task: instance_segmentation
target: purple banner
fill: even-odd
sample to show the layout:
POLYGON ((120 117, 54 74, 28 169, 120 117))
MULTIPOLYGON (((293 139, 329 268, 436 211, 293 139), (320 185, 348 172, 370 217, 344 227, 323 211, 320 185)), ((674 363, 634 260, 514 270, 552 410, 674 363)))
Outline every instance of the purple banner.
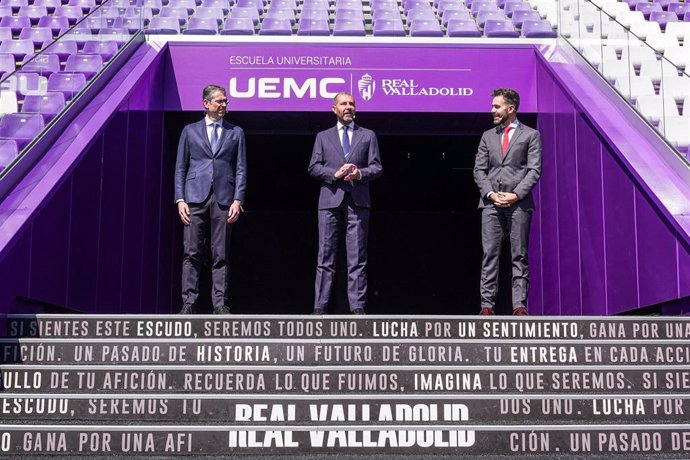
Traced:
POLYGON ((535 50, 531 47, 507 48, 454 48, 450 47, 374 45, 358 46, 283 44, 205 44, 171 43, 169 48, 172 61, 175 87, 167 87, 167 110, 201 110, 201 88, 209 82, 227 87, 231 111, 324 111, 330 108, 332 99, 338 91, 349 91, 355 95, 360 110, 375 112, 488 112, 490 108, 490 93, 496 87, 513 87, 521 94, 521 112, 536 112, 535 50))

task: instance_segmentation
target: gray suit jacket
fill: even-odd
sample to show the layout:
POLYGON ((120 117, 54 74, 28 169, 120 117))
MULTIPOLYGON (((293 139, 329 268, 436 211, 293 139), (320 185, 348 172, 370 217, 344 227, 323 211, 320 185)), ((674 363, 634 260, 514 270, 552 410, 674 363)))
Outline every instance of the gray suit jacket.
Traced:
POLYGON ((246 150, 244 133, 241 128, 223 120, 223 129, 216 152, 212 152, 204 120, 185 126, 182 132, 178 147, 175 174, 175 201, 183 200, 189 203, 201 203, 208 197, 212 186, 218 203, 224 205, 229 205, 234 200, 244 201, 246 182, 246 150))
POLYGON ((502 146, 503 126, 498 126, 483 133, 475 160, 474 173, 474 179, 478 186, 481 194, 479 208, 494 206, 492 202, 486 197, 489 192, 512 192, 518 195, 519 201, 514 205, 526 210, 534 210, 534 204, 531 193, 532 188, 537 182, 541 174, 542 156, 542 145, 538 131, 519 123, 510 141, 506 155, 502 156, 502 146))
POLYGON ((330 209, 337 208, 341 203, 346 192, 349 191, 356 206, 369 208, 371 206, 368 182, 381 176, 383 170, 376 136, 374 132, 354 124, 350 152, 350 154, 346 160, 336 126, 317 134, 308 170, 311 177, 321 181, 321 186, 319 200, 319 209, 330 209), (340 180, 334 180, 335 173, 345 163, 355 164, 361 172, 361 180, 356 180, 351 183, 340 180))

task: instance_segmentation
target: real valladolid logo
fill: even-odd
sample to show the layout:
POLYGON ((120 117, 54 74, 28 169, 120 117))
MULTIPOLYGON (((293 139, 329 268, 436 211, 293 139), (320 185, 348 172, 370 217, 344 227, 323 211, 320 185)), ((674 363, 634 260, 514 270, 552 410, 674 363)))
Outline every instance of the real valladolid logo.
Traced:
POLYGON ((365 73, 359 80, 357 85, 360 95, 364 101, 369 101, 373 97, 376 87, 376 83, 371 75, 365 73))

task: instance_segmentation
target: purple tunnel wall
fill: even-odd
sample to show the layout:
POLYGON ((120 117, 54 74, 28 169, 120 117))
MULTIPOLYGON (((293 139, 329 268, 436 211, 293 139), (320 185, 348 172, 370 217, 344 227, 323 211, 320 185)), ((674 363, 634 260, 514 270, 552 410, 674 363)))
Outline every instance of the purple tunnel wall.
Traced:
MULTIPOLYGON (((172 162, 165 156, 174 155, 174 133, 164 132, 163 89, 174 73, 167 56, 159 56, 114 115, 105 123, 98 137, 64 181, 45 199, 27 227, 0 261, 0 277, 6 281, 0 288, 0 311, 27 312, 40 308, 16 298, 31 299, 89 313, 171 313, 179 302, 178 261, 181 242, 175 239, 177 223, 172 204, 172 162)), ((668 302, 690 295, 690 250, 632 177, 614 149, 589 121, 588 114, 555 77, 548 62, 538 59, 536 65, 539 125, 544 145, 544 170, 536 195, 538 209, 534 217, 530 253, 532 273, 530 308, 534 314, 559 315, 610 315, 653 304, 668 302)))

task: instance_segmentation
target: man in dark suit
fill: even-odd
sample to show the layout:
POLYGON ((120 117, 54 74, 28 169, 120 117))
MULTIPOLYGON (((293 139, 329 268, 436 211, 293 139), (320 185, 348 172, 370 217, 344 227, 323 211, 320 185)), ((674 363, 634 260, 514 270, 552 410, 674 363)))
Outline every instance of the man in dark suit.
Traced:
POLYGON ((337 125, 317 134, 308 170, 311 177, 321 182, 318 210, 319 240, 319 249, 316 274, 314 314, 325 314, 328 306, 333 285, 339 236, 345 231, 348 273, 348 296, 350 309, 353 314, 364 314, 367 288, 366 268, 367 262, 367 243, 370 206, 369 182, 379 177, 383 173, 377 139, 374 132, 355 124, 355 101, 350 93, 343 92, 336 95, 332 109, 337 118, 337 125))
POLYGON ((481 196, 479 204, 482 214, 482 239, 483 253, 481 276, 481 315, 493 315, 498 284, 498 276, 501 245, 505 236, 510 238, 512 269, 512 295, 513 315, 527 315, 527 297, 529 284, 528 243, 531 216, 534 206, 531 191, 541 175, 542 147, 539 133, 516 120, 520 100, 517 92, 511 89, 496 89, 493 93, 491 114, 496 127, 483 133, 476 157, 474 169, 474 178, 479 188, 481 196))
POLYGON ((191 314, 199 293, 199 279, 205 240, 210 240, 212 271, 212 301, 214 314, 230 314, 228 299, 228 284, 229 276, 228 257, 232 224, 238 220, 245 194, 246 178, 246 154, 244 133, 242 129, 224 120, 228 102, 225 89, 215 85, 207 85, 203 91, 203 103, 206 115, 204 119, 184 127, 178 146, 175 176, 175 198, 180 218, 184 226, 184 254, 182 266, 182 290, 183 306, 179 314, 191 314))

